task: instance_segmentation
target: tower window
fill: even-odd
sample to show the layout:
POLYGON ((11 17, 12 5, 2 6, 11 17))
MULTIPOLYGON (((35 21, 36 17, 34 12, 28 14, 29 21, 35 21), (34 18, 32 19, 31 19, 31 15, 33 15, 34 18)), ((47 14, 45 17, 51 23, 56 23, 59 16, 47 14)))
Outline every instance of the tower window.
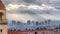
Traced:
POLYGON ((3 13, 1 11, 0 13, 0 24, 2 21, 2 17, 3 13))
POLYGON ((2 32, 2 29, 0 29, 0 32, 2 32))

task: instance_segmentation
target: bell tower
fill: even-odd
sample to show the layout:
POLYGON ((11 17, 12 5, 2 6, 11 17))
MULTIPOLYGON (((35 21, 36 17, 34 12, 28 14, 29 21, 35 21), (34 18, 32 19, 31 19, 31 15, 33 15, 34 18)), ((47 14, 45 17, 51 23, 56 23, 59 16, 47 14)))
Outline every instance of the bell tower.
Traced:
POLYGON ((7 34, 7 25, 6 14, 6 10, 4 5, 1 0, 0 1, 0 34, 7 34))

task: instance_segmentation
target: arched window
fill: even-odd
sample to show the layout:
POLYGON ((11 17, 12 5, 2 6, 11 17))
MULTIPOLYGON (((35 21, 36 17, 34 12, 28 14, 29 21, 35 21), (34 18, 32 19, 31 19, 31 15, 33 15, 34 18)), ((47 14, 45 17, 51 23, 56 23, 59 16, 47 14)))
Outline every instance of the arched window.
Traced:
POLYGON ((0 13, 0 24, 2 21, 2 17, 3 13, 1 11, 0 13))

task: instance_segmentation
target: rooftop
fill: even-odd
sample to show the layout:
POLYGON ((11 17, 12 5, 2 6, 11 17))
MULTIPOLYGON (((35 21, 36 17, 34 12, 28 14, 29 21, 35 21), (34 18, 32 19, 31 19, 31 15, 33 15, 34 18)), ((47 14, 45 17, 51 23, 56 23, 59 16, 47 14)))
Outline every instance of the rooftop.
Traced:
POLYGON ((0 1, 0 10, 6 10, 4 5, 1 0, 0 1))

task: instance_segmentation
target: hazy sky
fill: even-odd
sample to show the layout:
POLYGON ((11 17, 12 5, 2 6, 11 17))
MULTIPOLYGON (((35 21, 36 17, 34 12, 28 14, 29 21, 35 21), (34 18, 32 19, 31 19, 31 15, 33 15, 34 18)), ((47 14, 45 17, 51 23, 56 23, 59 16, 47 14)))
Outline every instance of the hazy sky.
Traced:
POLYGON ((24 22, 26 22, 28 20, 38 20, 39 21, 48 19, 55 20, 60 20, 60 0, 2 0, 5 6, 6 6, 7 12, 7 19, 10 20, 18 20, 24 22))

